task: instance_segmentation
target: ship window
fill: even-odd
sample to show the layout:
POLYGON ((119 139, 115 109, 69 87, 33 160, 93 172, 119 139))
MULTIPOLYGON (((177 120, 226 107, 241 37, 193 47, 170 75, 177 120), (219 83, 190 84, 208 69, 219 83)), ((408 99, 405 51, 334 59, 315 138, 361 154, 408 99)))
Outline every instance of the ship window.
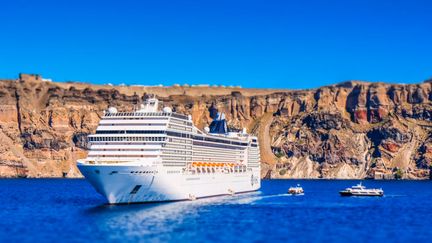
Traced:
POLYGON ((140 185, 136 185, 132 190, 130 193, 131 194, 136 194, 142 186, 140 185))

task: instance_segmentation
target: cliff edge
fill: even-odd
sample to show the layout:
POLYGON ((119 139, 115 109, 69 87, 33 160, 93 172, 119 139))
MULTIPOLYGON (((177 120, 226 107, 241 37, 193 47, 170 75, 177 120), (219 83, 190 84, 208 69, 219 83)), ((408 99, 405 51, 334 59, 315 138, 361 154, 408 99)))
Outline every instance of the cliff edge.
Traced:
POLYGON ((44 79, 39 75, 21 74, 17 80, 0 80, 0 177, 81 177, 74 161, 86 156, 86 139, 88 134, 94 132, 103 111, 110 106, 115 106, 122 110, 131 110, 142 102, 144 95, 155 94, 167 106, 180 113, 191 114, 196 125, 201 128, 210 123, 208 108, 214 103, 220 111, 225 112, 230 126, 234 128, 246 128, 260 138, 263 166, 262 176, 269 178, 326 178, 425 179, 429 178, 432 161, 432 82, 408 85, 352 81, 316 89, 302 90, 251 89, 216 87, 189 87, 119 86, 95 85, 73 82, 59 83, 44 79))

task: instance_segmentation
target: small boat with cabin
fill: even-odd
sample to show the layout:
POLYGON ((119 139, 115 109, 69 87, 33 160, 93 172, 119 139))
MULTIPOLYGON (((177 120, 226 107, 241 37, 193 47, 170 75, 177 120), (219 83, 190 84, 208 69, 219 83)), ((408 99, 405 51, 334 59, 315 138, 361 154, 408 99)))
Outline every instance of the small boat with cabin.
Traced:
POLYGON ((303 195, 304 193, 304 191, 302 187, 298 184, 296 184, 298 185, 294 187, 290 187, 288 191, 288 194, 295 195, 303 195))
POLYGON ((352 188, 347 188, 339 192, 341 196, 380 196, 380 197, 384 195, 384 191, 381 189, 368 189, 364 186, 363 186, 361 182, 355 186, 350 187, 352 188))

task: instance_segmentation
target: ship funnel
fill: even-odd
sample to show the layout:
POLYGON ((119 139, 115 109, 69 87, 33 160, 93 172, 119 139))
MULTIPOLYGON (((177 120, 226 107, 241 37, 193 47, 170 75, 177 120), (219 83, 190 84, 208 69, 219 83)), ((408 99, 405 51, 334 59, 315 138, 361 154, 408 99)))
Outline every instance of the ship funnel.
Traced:
POLYGON ((224 134, 228 133, 228 130, 225 118, 225 114, 223 113, 218 112, 216 118, 217 119, 214 119, 210 125, 210 133, 213 133, 224 134))

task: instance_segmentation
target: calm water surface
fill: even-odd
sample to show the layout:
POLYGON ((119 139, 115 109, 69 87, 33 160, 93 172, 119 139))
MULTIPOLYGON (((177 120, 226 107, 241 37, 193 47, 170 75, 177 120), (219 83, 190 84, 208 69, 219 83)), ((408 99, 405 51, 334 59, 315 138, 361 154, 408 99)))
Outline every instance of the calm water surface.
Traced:
POLYGON ((364 181, 367 187, 383 187, 386 195, 382 198, 345 198, 338 195, 339 190, 357 183, 357 181, 299 180, 281 180, 263 181, 261 192, 191 201, 168 203, 109 206, 104 201, 85 180, 53 179, 1 179, 0 184, 1 195, 0 200, 0 241, 38 241, 43 242, 64 241, 103 241, 180 242, 227 241, 232 242, 287 241, 294 242, 327 241, 352 242, 389 241, 397 242, 410 241, 430 241, 432 234, 432 181, 364 181), (285 193, 290 186, 300 182, 307 193, 303 196, 290 196, 285 193))

